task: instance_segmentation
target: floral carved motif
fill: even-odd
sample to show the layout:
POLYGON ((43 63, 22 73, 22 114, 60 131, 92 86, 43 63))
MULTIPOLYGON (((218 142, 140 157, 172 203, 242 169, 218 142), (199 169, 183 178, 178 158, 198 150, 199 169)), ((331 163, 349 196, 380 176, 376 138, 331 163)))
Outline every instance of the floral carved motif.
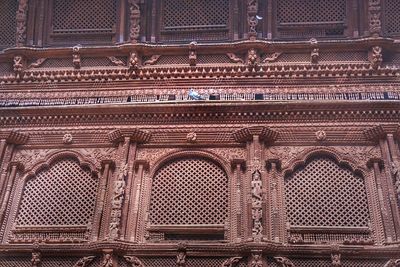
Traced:
POLYGON ((175 149, 166 148, 164 149, 140 149, 138 152, 138 157, 137 155, 138 160, 144 160, 149 162, 150 166, 154 166, 155 163, 160 159, 164 157, 168 154, 173 152, 174 151, 178 151, 175 149))
POLYGON ((26 37, 26 26, 27 22, 28 4, 28 0, 20 0, 16 16, 17 29, 16 36, 16 45, 19 46, 23 46, 25 45, 26 37))
POLYGON ((44 149, 39 149, 37 150, 21 150, 17 152, 14 158, 14 160, 19 162, 22 163, 25 168, 29 170, 30 169, 34 166, 41 161, 43 161, 49 153, 53 151, 54 150, 44 149))
POLYGON ((103 162, 101 161, 115 161, 116 155, 116 149, 114 148, 98 148, 90 149, 92 148, 81 149, 83 155, 91 162, 95 165, 96 169, 100 170, 102 167, 101 163, 103 162))
POLYGON ((379 36, 381 31, 382 22, 381 21, 381 0, 370 0, 368 1, 369 21, 369 30, 372 36, 379 36))
POLYGON ((130 8, 130 38, 131 42, 137 42, 140 34, 140 16, 141 12, 140 11, 139 0, 129 0, 130 8))
POLYGON ((237 63, 244 64, 244 60, 236 55, 237 54, 231 53, 227 53, 227 55, 229 58, 233 63, 237 63))
POLYGON ((253 253, 252 256, 252 258, 249 265, 251 267, 264 267, 264 263, 263 262, 261 253, 253 253))
POLYGON ((230 161, 234 159, 246 159, 247 155, 246 149, 240 148, 211 148, 206 150, 209 151, 215 154, 220 156, 222 158, 230 161))
POLYGON ((399 207, 400 205, 400 162, 396 161, 394 162, 392 162, 391 170, 394 180, 395 187, 395 191, 397 195, 399 207))

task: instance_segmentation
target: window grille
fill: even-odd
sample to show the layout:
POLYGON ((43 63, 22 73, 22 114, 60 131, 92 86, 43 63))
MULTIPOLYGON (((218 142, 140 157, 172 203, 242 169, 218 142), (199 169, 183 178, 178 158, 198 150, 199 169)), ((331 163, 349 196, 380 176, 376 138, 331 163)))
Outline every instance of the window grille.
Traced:
POLYGON ((386 26, 386 32, 388 35, 399 34, 400 34, 400 22, 398 18, 400 13, 400 2, 397 0, 386 0, 385 12, 386 26))
POLYGON ((18 1, 14 0, 2 0, 0 3, 1 16, 0 17, 0 47, 9 47, 15 45, 16 37, 16 14, 18 6, 18 1))

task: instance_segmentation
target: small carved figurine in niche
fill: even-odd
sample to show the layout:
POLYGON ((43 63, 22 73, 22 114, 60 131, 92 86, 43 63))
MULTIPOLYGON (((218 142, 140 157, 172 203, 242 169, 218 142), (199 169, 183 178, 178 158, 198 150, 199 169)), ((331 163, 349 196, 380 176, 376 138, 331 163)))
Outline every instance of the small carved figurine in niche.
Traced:
POLYGON ((106 253, 104 256, 104 258, 100 266, 103 267, 112 267, 114 266, 113 262, 112 255, 111 253, 106 253))
POLYGON ((383 61, 382 48, 383 47, 377 46, 373 46, 371 52, 370 57, 370 61, 373 69, 377 69, 380 67, 381 67, 383 61))
POLYGON ((191 42, 189 45, 189 60, 190 66, 196 66, 197 60, 197 54, 196 50, 197 46, 197 42, 191 42))
POLYGON ((248 51, 248 65, 252 66, 256 66, 257 64, 258 57, 257 52, 254 48, 253 48, 248 51))
POLYGON ((39 267, 41 263, 41 253, 39 252, 33 252, 32 255, 31 263, 32 267, 39 267))
POLYGON ((81 58, 80 53, 81 45, 77 45, 73 47, 73 64, 75 69, 80 69, 81 67, 81 58))
POLYGON ((332 253, 334 254, 331 254, 332 267, 339 267, 343 266, 341 264, 341 254, 337 253, 332 253))
POLYGON ((262 262, 262 257, 260 253, 256 253, 252 254, 252 259, 250 263, 250 267, 264 267, 263 260, 262 262))

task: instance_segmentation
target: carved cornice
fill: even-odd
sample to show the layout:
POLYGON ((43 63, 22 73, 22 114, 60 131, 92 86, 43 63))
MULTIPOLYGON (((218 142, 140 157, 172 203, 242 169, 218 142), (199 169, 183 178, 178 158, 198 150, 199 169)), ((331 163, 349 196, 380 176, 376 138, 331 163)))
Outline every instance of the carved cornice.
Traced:
POLYGON ((163 104, 159 103, 142 105, 102 105, 67 107, 59 108, 55 107, 41 108, 4 108, 0 117, 0 123, 3 127, 50 126, 80 126, 127 125, 165 125, 170 123, 197 124, 233 123, 272 124, 288 122, 304 123, 315 122, 330 122, 341 123, 345 122, 392 123, 397 123, 400 115, 400 102, 371 101, 365 102, 350 101, 346 102, 341 101, 313 102, 248 102, 244 101, 235 103, 201 102, 174 104, 163 104))
POLYGON ((279 137, 279 133, 273 130, 268 127, 260 126, 253 126, 255 127, 251 127, 240 129, 242 130, 237 131, 232 134, 236 142, 241 142, 239 143, 251 141, 253 140, 253 136, 257 135, 261 141, 263 141, 267 143, 271 143, 275 141, 279 137))

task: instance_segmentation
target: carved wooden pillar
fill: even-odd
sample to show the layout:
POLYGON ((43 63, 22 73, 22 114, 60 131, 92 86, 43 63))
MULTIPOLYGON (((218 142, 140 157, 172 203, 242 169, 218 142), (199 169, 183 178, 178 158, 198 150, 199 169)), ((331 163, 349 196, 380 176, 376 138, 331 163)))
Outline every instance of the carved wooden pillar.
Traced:
POLYGON ((381 183, 384 207, 381 207, 382 211, 386 213, 387 217, 383 213, 385 225, 385 233, 387 242, 391 242, 400 240, 400 218, 398 201, 399 200, 395 190, 395 182, 397 175, 399 175, 396 166, 400 166, 399 161, 398 146, 395 145, 394 135, 398 135, 400 126, 396 125, 380 125, 364 132, 367 138, 371 140, 378 141, 381 151, 384 164, 384 168, 381 174, 381 183))
POLYGON ((256 126, 254 127, 244 128, 234 133, 233 136, 237 142, 247 142, 248 154, 248 167, 246 173, 244 184, 245 184, 243 194, 246 198, 244 202, 247 205, 243 208, 245 213, 243 222, 245 240, 251 240, 257 242, 263 241, 265 234, 265 226, 267 222, 266 211, 266 191, 267 181, 265 175, 265 169, 262 163, 264 159, 264 145, 267 141, 269 143, 275 141, 278 136, 278 133, 266 127, 256 126))
POLYGON ((243 189, 242 180, 242 172, 245 166, 245 159, 235 159, 231 162, 234 173, 234 180, 232 184, 231 195, 231 240, 235 242, 242 242, 243 231, 242 224, 243 214, 242 207, 244 200, 242 197, 243 196, 242 187, 243 189))
POLYGON ((109 225, 108 238, 110 240, 117 240, 126 238, 127 224, 123 218, 127 217, 130 209, 133 174, 133 163, 136 156, 136 149, 138 143, 148 142, 151 136, 149 133, 138 129, 123 132, 119 130, 112 131, 109 135, 109 140, 115 143, 119 142, 117 165, 116 171, 112 183, 109 187, 109 191, 111 198, 109 211, 105 211, 110 215, 107 225, 109 225))
POLYGON ((278 173, 279 165, 280 163, 278 159, 267 159, 267 164, 269 171, 267 176, 268 180, 267 185, 268 185, 267 192, 268 196, 267 200, 267 205, 269 212, 270 223, 266 227, 267 236, 268 240, 271 240, 276 242, 280 242, 281 231, 280 226, 280 215, 279 211, 283 208, 279 204, 279 195, 283 193, 279 188, 278 173))
POLYGON ((0 210, 0 223, 3 221, 7 206, 9 200, 11 195, 12 189, 15 179, 17 172, 17 170, 22 169, 21 167, 23 167, 17 162, 11 162, 9 165, 9 175, 7 180, 7 184, 5 188, 4 196, 2 199, 0 210))
POLYGON ((141 161, 137 160, 139 161, 135 161, 135 165, 136 173, 133 184, 132 189, 132 195, 130 203, 130 207, 132 207, 131 211, 129 212, 128 219, 129 226, 127 230, 126 239, 130 238, 130 241, 134 242, 138 242, 137 234, 138 226, 140 202, 140 195, 142 188, 143 184, 145 183, 144 178, 144 171, 149 169, 149 165, 147 161, 141 161))
POLYGON ((8 135, 6 139, 1 140, 0 147, 0 201, 2 200, 5 192, 5 186, 7 182, 8 166, 11 161, 16 146, 21 145, 26 143, 29 137, 28 135, 20 132, 11 131, 8 135))
POLYGON ((111 161, 104 161, 102 162, 103 168, 103 172, 100 178, 99 191, 98 198, 96 202, 96 211, 92 228, 92 240, 94 241, 98 240, 98 236, 99 238, 101 234, 100 232, 101 220, 105 207, 105 203, 108 184, 108 182, 111 176, 111 167, 114 163, 111 161))

